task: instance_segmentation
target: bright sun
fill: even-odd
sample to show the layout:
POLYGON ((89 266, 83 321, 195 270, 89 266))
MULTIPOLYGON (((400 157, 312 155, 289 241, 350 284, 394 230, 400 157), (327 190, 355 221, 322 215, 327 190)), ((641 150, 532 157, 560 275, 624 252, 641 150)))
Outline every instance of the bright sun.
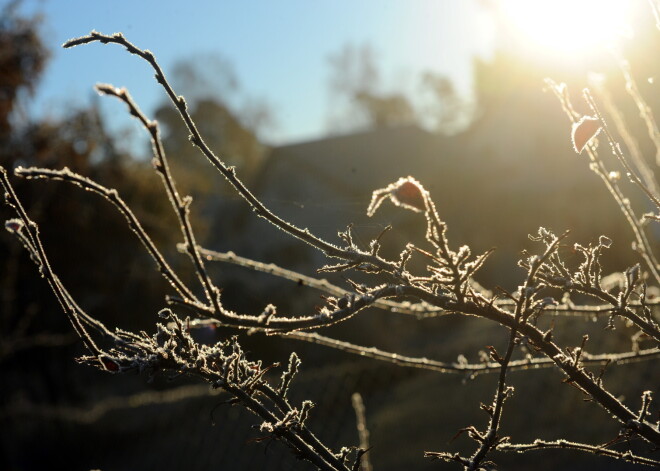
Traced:
POLYGON ((510 26, 515 29, 520 40, 528 42, 527 46, 545 54, 561 55, 566 58, 578 58, 592 51, 606 47, 629 31, 630 0, 555 0, 551 1, 533 0, 501 0, 501 8, 510 26))

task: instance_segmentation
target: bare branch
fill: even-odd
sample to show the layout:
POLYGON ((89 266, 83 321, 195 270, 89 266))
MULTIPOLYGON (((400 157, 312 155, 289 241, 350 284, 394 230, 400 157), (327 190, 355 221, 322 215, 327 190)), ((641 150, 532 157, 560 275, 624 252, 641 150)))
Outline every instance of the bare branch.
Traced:
POLYGON ((199 302, 185 284, 182 282, 157 248, 127 204, 123 201, 115 189, 109 189, 85 177, 75 173, 66 168, 60 170, 32 167, 28 168, 18 167, 15 171, 16 175, 30 179, 38 179, 59 180, 76 185, 86 190, 99 194, 113 204, 126 219, 130 228, 138 237, 156 263, 160 272, 163 276, 182 297, 192 303, 199 304, 199 302))
POLYGON ((97 84, 96 89, 101 93, 117 97, 127 105, 132 116, 136 117, 150 134, 153 152, 155 157, 153 163, 154 167, 162 180, 173 208, 179 220, 185 242, 185 250, 192 259, 201 283, 204 288, 207 300, 216 310, 220 312, 219 297, 219 291, 210 278, 205 268, 204 263, 197 247, 194 233, 189 216, 190 197, 181 198, 178 191, 174 180, 171 174, 165 152, 160 137, 160 132, 157 122, 147 119, 138 107, 126 89, 119 89, 109 85, 97 84))
MULTIPOLYGON (((231 251, 219 252, 199 247, 199 251, 203 257, 210 261, 218 261, 229 263, 248 268, 252 270, 270 274, 296 283, 299 285, 313 288, 338 297, 342 297, 351 294, 351 292, 329 282, 325 279, 316 278, 294 271, 280 267, 272 263, 264 263, 240 256, 231 251)), ((412 315, 418 318, 435 317, 446 314, 447 312, 424 303, 398 302, 384 299, 380 299, 373 302, 373 307, 397 313, 412 315)), ((180 250, 184 248, 179 246, 180 250)))
POLYGON ((180 114, 191 135, 191 141, 207 158, 256 212, 259 216, 264 218, 283 231, 317 248, 330 257, 338 258, 372 266, 379 270, 390 273, 396 272, 396 265, 381 258, 362 251, 342 249, 313 235, 308 229, 301 229, 282 219, 267 209, 263 203, 255 197, 237 176, 235 168, 229 167, 217 156, 211 150, 204 141, 190 115, 184 98, 176 94, 153 55, 150 51, 140 49, 125 39, 121 33, 106 35, 93 30, 89 35, 69 40, 63 44, 64 49, 99 41, 103 44, 114 43, 122 46, 129 52, 142 58, 154 69, 157 82, 161 84, 170 99, 180 114))
POLYGON ((361 453, 359 459, 361 465, 360 468, 363 471, 372 471, 372 466, 370 461, 368 452, 370 448, 369 441, 369 431, 367 427, 364 403, 361 395, 357 392, 354 392, 351 399, 353 407, 355 412, 361 453))
MULTIPOLYGON (((584 89, 583 94, 588 105, 599 119, 613 153, 625 169, 630 180, 638 186, 648 197, 656 207, 656 209, 660 209, 660 200, 656 194, 644 183, 633 168, 629 164, 619 145, 612 135, 607 124, 596 103, 593 97, 588 89, 584 89)), ((651 122, 654 129, 651 136, 657 147, 657 162, 660 163, 660 134, 652 116, 645 118, 651 122)))
MULTIPOLYGON (((316 333, 298 332, 283 333, 284 337, 308 342, 332 348, 361 356, 391 363, 401 366, 446 373, 463 374, 474 378, 478 375, 499 372, 501 368, 500 363, 492 362, 471 364, 466 362, 443 362, 421 357, 412 357, 384 351, 374 347, 365 347, 323 336, 316 333)), ((640 361, 654 360, 660 358, 660 349, 656 348, 620 353, 591 354, 586 351, 582 352, 581 364, 585 366, 600 366, 630 363, 640 361)), ((519 371, 555 367, 555 363, 552 359, 544 357, 533 358, 529 357, 524 359, 509 361, 508 371, 519 371)))
MULTIPOLYGON (((637 249, 657 284, 660 284, 660 272, 658 269, 658 263, 647 237, 629 201, 623 194, 618 186, 615 179, 610 178, 610 172, 608 172, 593 146, 590 144, 585 147, 591 164, 589 168, 600 178, 614 199, 624 215, 627 222, 633 231, 635 238, 637 249)), ((576 123, 581 115, 574 110, 567 92, 565 84, 558 85, 548 78, 546 82, 559 100, 571 123, 576 123)))
POLYGON ((558 448, 579 451, 597 455, 601 455, 636 464, 640 464, 655 467, 660 467, 660 461, 655 460, 635 455, 631 452, 621 452, 597 446, 573 442, 566 440, 546 441, 538 439, 532 443, 526 444, 520 444, 502 443, 496 448, 500 451, 511 451, 519 453, 530 451, 558 448))

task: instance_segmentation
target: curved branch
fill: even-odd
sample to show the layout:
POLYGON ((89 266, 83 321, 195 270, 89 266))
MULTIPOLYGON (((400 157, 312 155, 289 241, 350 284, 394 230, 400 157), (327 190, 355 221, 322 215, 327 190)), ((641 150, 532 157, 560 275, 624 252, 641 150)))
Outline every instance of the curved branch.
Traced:
POLYGON ((219 291, 210 278, 198 249, 189 216, 190 197, 181 199, 170 171, 165 151, 160 138, 160 130, 157 122, 149 120, 138 107, 126 89, 121 89, 108 85, 97 84, 96 89, 101 93, 116 97, 122 101, 128 106, 130 114, 138 119, 150 135, 154 157, 153 164, 156 171, 160 176, 172 206, 179 220, 181 231, 185 241, 185 250, 193 261, 196 273, 204 289, 207 300, 220 312, 219 297, 219 291))
POLYGON ((74 184, 88 191, 96 192, 114 205, 126 219, 130 228, 136 234, 158 266, 159 271, 181 296, 193 303, 200 304, 194 295, 180 279, 169 265, 127 204, 121 199, 115 189, 109 189, 87 178, 73 172, 66 168, 59 170, 55 170, 33 167, 27 168, 19 167, 15 169, 15 175, 30 179, 41 179, 58 180, 74 184))
POLYGON ((98 354, 102 351, 96 344, 83 324, 87 323, 107 336, 114 337, 112 333, 108 331, 102 323, 93 319, 82 311, 65 288, 53 270, 51 266, 40 238, 39 226, 30 219, 22 204, 18 198, 8 177, 6 169, 0 165, 0 186, 2 186, 5 202, 14 209, 20 219, 6 222, 5 228, 9 228, 6 223, 12 222, 17 225, 20 220, 20 226, 10 229, 20 240, 37 266, 40 273, 48 282, 62 309, 68 318, 77 334, 90 351, 98 354))
POLYGON ((69 40, 63 44, 64 49, 99 41, 103 44, 114 43, 122 46, 130 53, 141 57, 154 69, 157 82, 161 85, 181 116, 186 126, 191 134, 190 139, 193 145, 197 146, 206 157, 255 211, 259 215, 283 231, 317 248, 330 257, 348 260, 354 263, 368 265, 390 274, 398 271, 397 265, 372 254, 354 249, 347 250, 325 241, 314 235, 307 229, 302 229, 284 220, 270 211, 260 200, 256 198, 237 176, 234 167, 229 167, 217 156, 213 152, 204 141, 187 109, 186 100, 181 96, 177 95, 166 78, 154 55, 150 51, 140 49, 131 43, 120 33, 105 35, 93 30, 89 35, 69 40))

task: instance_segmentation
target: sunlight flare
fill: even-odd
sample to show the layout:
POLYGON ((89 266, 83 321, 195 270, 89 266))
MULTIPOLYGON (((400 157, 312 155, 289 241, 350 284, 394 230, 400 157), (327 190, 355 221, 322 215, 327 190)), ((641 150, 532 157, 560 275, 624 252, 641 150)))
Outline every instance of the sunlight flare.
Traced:
POLYGON ((519 40, 524 41, 524 46, 533 48, 536 52, 546 55, 559 55, 568 59, 580 57, 594 51, 612 46, 619 39, 630 34, 630 2, 623 0, 556 0, 551 2, 531 0, 502 0, 500 9, 506 20, 506 24, 511 27, 519 40))

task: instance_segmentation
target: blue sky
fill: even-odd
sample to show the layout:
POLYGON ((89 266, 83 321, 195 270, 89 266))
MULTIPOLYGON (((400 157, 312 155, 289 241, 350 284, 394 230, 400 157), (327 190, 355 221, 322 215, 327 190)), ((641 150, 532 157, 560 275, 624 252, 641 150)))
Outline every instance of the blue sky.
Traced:
MULTIPOLYGON (((386 86, 411 90, 419 73, 426 70, 442 73, 453 79, 461 93, 469 95, 471 87, 471 66, 474 55, 489 55, 491 38, 486 17, 475 0, 339 0, 331 1, 289 0, 195 1, 116 0, 109 2, 82 0, 26 0, 23 10, 44 12, 44 39, 54 48, 52 57, 32 107, 34 113, 58 116, 72 106, 84 106, 93 95, 92 86, 99 81, 127 87, 145 111, 151 112, 164 97, 146 64, 117 46, 93 45, 66 50, 58 47, 67 39, 85 34, 94 29, 105 33, 122 32, 138 46, 152 50, 167 73, 178 60, 196 54, 219 53, 233 65, 243 91, 248 95, 266 100, 274 108, 277 126, 268 137, 274 144, 309 139, 324 135, 329 106, 328 78, 330 69, 327 58, 347 43, 372 45, 386 86)), ((119 104, 104 103, 103 108, 116 126, 131 125, 119 104)))

